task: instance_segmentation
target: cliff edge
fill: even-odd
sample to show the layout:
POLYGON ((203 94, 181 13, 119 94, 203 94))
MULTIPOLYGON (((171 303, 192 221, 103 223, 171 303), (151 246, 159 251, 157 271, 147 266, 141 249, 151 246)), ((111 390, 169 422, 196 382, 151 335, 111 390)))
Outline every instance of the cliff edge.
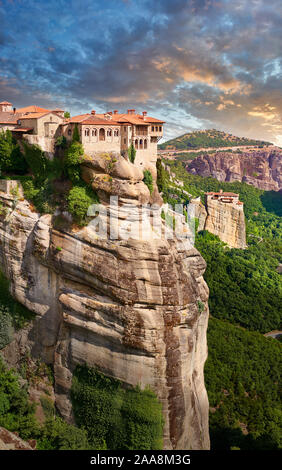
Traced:
POLYGON ((278 191, 282 189, 282 151, 279 149, 268 149, 266 150, 257 150, 249 152, 218 152, 214 154, 204 154, 199 156, 186 166, 186 170, 190 173, 205 177, 210 176, 220 181, 232 182, 237 181, 253 185, 263 190, 272 191, 270 190, 278 191))
MULTIPOLYGON (((0 266, 9 280, 12 294, 20 302, 36 314, 35 321, 6 348, 4 354, 8 357, 16 354, 17 348, 27 347, 34 356, 54 365, 56 404, 62 415, 69 421, 73 419, 69 393, 72 381, 72 373, 77 364, 86 364, 97 368, 106 375, 120 379, 126 386, 139 384, 143 388, 148 385, 154 390, 162 404, 165 422, 164 433, 164 449, 209 449, 208 416, 208 400, 204 382, 203 369, 207 356, 208 288, 203 278, 205 262, 198 252, 189 242, 176 239, 102 239, 94 236, 90 226, 66 231, 54 229, 51 214, 40 216, 23 197, 18 200, 6 192, 0 192, 0 202, 5 209, 0 216, 0 266)), ((143 174, 126 160, 122 160, 122 168, 117 162, 109 167, 97 159, 85 162, 83 173, 85 178, 89 179, 95 188, 99 187, 99 195, 105 210, 109 208, 110 194, 120 195, 119 210, 115 217, 117 225, 123 224, 123 212, 130 206, 131 211, 150 199, 149 190, 142 181, 143 174)))

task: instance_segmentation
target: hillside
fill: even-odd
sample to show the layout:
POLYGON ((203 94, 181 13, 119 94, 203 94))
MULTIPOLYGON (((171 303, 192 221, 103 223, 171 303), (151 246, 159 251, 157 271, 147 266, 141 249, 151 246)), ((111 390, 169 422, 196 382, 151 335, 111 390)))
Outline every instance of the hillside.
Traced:
POLYGON ((263 141, 255 140, 250 139, 246 138, 237 137, 227 133, 213 129, 210 130, 196 131, 185 134, 159 145, 159 149, 164 150, 168 149, 175 150, 189 149, 210 148, 217 148, 231 146, 240 146, 253 145, 260 146, 271 145, 271 143, 263 141))

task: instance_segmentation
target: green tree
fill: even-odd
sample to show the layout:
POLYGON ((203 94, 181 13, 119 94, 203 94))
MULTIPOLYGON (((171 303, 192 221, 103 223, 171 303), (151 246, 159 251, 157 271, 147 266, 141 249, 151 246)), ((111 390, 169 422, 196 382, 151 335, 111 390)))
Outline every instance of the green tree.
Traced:
POLYGON ((28 166, 20 149, 20 147, 16 140, 14 139, 10 130, 5 131, 0 131, 0 167, 1 171, 10 173, 23 174, 27 172, 28 166))
POLYGON ((77 124, 75 124, 72 140, 72 142, 80 142, 80 136, 77 124))
POLYGON ((153 178, 151 172, 148 170, 144 170, 143 175, 143 181, 146 185, 148 188, 150 192, 151 195, 153 191, 153 178))
POLYGON ((136 150, 133 144, 134 143, 131 143, 128 149, 128 157, 131 163, 134 163, 136 155, 136 150))
POLYGON ((70 118, 70 112, 66 111, 65 113, 64 111, 64 117, 66 118, 70 118))
POLYGON ((75 184, 75 183, 79 183, 80 179, 80 163, 82 162, 84 153, 83 147, 81 143, 77 141, 73 141, 65 153, 64 162, 65 167, 67 171, 67 173, 71 181, 75 184))

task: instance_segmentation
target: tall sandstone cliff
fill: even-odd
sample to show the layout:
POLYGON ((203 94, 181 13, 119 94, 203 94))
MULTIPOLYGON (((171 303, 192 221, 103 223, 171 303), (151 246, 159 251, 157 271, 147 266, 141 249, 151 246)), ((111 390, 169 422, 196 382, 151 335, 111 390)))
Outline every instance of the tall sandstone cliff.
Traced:
POLYGON ((246 233, 245 218, 243 208, 243 204, 231 203, 227 203, 211 198, 206 198, 205 205, 200 201, 200 198, 195 198, 191 202, 195 209, 195 217, 199 220, 198 231, 206 230, 215 235, 216 235, 231 248, 245 249, 247 247, 246 240, 246 233))
POLYGON ((282 150, 277 150, 269 149, 267 150, 257 150, 249 152, 238 153, 218 152, 214 154, 203 154, 196 158, 190 163, 187 164, 186 169, 189 173, 196 174, 205 177, 211 176, 220 181, 232 182, 236 181, 245 182, 264 190, 272 190, 277 191, 282 189, 282 150))
MULTIPOLYGON (((78 363, 96 367, 105 374, 119 379, 127 385, 151 386, 162 403, 165 421, 164 444, 165 449, 209 449, 208 418, 208 401, 204 382, 203 369, 207 354, 206 334, 208 317, 208 289, 203 277, 205 263, 199 252, 187 242, 174 239, 116 240, 94 238, 89 226, 76 231, 59 231, 52 226, 52 216, 35 213, 26 200, 14 201, 12 196, 1 192, 0 200, 9 210, 8 216, 0 216, 0 266, 11 282, 11 292, 17 300, 36 313, 36 318, 28 328, 20 332, 15 339, 5 350, 7 360, 14 361, 22 348, 29 348, 33 357, 39 357, 54 366, 56 399, 56 405, 66 419, 72 420, 72 411, 69 396, 73 370, 78 363)), ((120 195, 121 214, 129 204, 132 210, 149 201, 150 193, 142 181, 143 174, 127 161, 118 158, 116 163, 109 165, 103 157, 86 161, 83 171, 85 179, 90 181, 99 192, 100 199, 107 209, 111 193, 120 195)), ((116 215, 117 225, 122 222, 122 215, 116 215)))

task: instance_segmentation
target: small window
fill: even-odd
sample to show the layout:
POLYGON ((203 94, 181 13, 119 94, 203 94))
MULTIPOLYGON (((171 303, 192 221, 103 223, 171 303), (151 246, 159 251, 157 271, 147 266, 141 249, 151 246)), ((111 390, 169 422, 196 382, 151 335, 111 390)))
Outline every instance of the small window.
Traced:
POLYGON ((107 131, 107 136, 112 136, 112 131, 110 130, 107 131))
POLYGON ((51 115, 50 120, 52 123, 52 117, 51 115))
POLYGON ((71 129, 68 129, 68 134, 70 137, 72 133, 71 129))
POLYGON ((151 127, 152 132, 154 132, 154 126, 151 127))
POLYGON ((92 132, 92 136, 97 136, 97 129, 93 129, 92 132))
POLYGON ((126 138, 124 138, 124 144, 126 144, 126 138))
POLYGON ((159 127, 159 132, 161 132, 162 131, 162 127, 160 125, 159 127))

